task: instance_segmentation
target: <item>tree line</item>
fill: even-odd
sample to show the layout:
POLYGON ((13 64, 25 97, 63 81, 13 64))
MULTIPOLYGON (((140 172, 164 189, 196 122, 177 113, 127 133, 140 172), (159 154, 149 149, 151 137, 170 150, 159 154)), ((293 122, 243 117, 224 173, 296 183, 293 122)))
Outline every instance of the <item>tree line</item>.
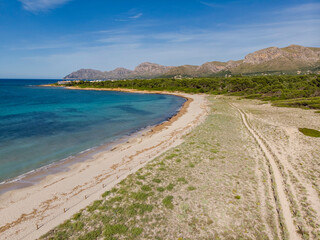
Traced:
MULTIPOLYGON (((247 76, 225 77, 196 78, 190 79, 171 79, 165 78, 144 80, 140 79, 130 80, 105 81, 99 82, 82 81, 78 82, 72 82, 67 86, 76 86, 84 88, 125 88, 143 90, 154 90, 177 91, 189 93, 197 93, 220 94, 234 95, 273 101, 282 100, 293 99, 312 98, 313 101, 319 101, 319 108, 320 108, 320 75, 306 75, 296 76, 284 75, 280 76, 274 75, 269 75, 267 76, 247 76)), ((308 106, 312 108, 318 108, 317 106, 308 106)))

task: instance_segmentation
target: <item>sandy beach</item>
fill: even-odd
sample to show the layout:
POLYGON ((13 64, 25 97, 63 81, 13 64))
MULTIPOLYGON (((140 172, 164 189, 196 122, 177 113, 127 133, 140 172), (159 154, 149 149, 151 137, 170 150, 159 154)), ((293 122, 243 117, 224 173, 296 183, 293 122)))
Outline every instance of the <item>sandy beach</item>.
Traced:
POLYGON ((184 137, 184 141, 154 159, 138 171, 130 175, 110 191, 106 192, 101 200, 95 202, 46 234, 41 239, 134 239, 298 239, 319 239, 320 200, 319 196, 319 154, 320 138, 306 136, 299 131, 301 127, 319 129, 320 115, 314 111, 294 108, 280 108, 261 101, 222 96, 207 96, 210 110, 205 120, 184 137))
POLYGON ((98 153, 86 161, 75 164, 71 166, 69 171, 50 175, 39 183, 32 186, 4 193, 0 197, 0 239, 36 239, 64 221, 94 201, 101 198, 102 193, 110 189, 117 183, 142 167, 151 160, 158 156, 169 149, 178 145, 183 141, 182 137, 203 121, 208 113, 206 95, 192 95, 179 93, 178 96, 185 97, 187 101, 181 109, 179 113, 168 121, 140 134, 124 143, 116 146, 108 151, 98 153))

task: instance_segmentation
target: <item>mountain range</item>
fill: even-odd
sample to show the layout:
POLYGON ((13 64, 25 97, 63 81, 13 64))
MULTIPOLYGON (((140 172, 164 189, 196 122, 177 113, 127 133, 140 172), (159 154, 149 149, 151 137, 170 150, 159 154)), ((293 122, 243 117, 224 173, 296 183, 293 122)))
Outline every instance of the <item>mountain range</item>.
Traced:
POLYGON ((165 66, 153 63, 145 62, 140 64, 133 70, 122 68, 117 68, 111 71, 102 71, 91 69, 81 69, 66 76, 65 79, 96 80, 96 79, 103 80, 137 79, 143 79, 165 77, 163 78, 176 77, 204 77, 215 76, 244 74, 248 75, 253 74, 275 74, 280 73, 297 74, 315 72, 319 73, 320 67, 320 48, 310 47, 305 47, 297 45, 291 45, 284 48, 272 47, 266 48, 246 55, 243 60, 222 62, 217 61, 207 62, 199 66, 193 65, 171 66, 165 66))

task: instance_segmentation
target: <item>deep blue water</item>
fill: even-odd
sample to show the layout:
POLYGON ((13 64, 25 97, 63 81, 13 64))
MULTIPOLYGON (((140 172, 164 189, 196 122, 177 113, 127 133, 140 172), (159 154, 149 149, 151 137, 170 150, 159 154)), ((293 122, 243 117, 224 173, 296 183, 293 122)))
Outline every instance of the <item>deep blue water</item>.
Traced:
POLYGON ((0 79, 0 182, 68 157, 90 148, 111 142, 150 126, 160 123, 175 114, 185 101, 185 99, 170 95, 123 93, 119 92, 97 91, 69 90, 61 88, 39 87, 34 85, 56 82, 56 80, 12 80, 0 79))

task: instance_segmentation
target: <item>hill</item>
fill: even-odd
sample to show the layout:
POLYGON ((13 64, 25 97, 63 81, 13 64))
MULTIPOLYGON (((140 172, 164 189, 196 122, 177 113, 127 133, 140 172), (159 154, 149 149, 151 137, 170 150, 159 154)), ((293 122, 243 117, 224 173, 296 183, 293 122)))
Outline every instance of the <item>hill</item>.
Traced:
POLYGON ((235 75, 239 74, 248 75, 259 74, 257 75, 270 74, 279 74, 284 73, 288 74, 315 73, 319 72, 320 66, 320 48, 309 47, 305 47, 297 45, 291 45, 284 48, 272 47, 263 49, 246 55, 243 60, 223 62, 215 61, 205 63, 200 66, 191 65, 175 66, 165 66, 153 63, 146 62, 139 65, 133 70, 122 68, 117 68, 111 71, 102 71, 91 69, 81 69, 66 76, 65 79, 72 79, 91 80, 95 79, 108 80, 135 79, 141 79, 165 77, 205 77, 223 75, 235 75))

